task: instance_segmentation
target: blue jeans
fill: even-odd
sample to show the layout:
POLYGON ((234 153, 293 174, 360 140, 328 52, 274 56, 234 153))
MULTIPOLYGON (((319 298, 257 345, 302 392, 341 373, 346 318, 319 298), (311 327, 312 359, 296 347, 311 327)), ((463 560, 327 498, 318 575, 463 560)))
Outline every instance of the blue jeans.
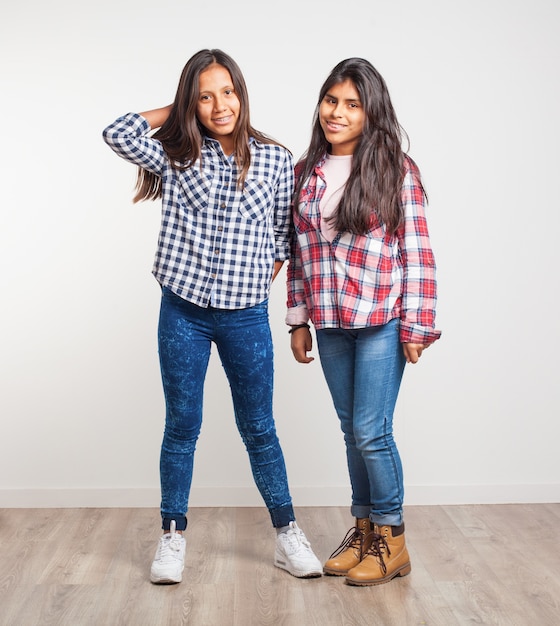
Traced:
POLYGON ((215 343, 230 386, 233 402, 236 424, 248 453, 254 480, 269 511, 274 527, 286 526, 295 519, 288 484, 284 458, 276 432, 272 409, 273 397, 273 348, 268 316, 268 301, 263 302, 253 307, 240 310, 229 310, 199 307, 180 298, 167 288, 163 288, 158 333, 160 364, 166 404, 166 420, 160 458, 161 508, 164 529, 169 529, 170 521, 175 519, 178 531, 186 529, 186 516, 192 479, 194 454, 202 423, 204 382, 211 350, 211 343, 215 343))
POLYGON ((352 516, 359 518, 369 517, 372 522, 384 525, 399 525, 402 521, 402 508, 404 495, 402 465, 393 436, 393 414, 406 362, 399 337, 399 320, 393 320, 382 326, 354 330, 334 329, 325 329, 316 331, 318 350, 323 370, 344 435, 349 473, 352 490, 352 516))

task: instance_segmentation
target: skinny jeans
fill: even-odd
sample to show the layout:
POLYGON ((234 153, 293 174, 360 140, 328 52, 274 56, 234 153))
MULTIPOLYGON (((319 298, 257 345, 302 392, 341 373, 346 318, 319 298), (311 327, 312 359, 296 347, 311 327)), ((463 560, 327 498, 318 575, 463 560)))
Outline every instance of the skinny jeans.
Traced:
POLYGON ((384 325, 355 330, 337 329, 322 329, 316 331, 318 350, 322 367, 344 435, 352 494, 351 514, 357 518, 368 518, 376 524, 397 526, 401 524, 404 493, 402 463, 393 435, 393 415, 406 362, 399 337, 399 320, 395 319, 384 325))
POLYGON ((274 527, 286 526, 295 519, 282 449, 277 436, 273 414, 273 348, 268 316, 268 300, 247 309, 233 310, 198 307, 163 287, 158 330, 159 359, 166 405, 166 418, 160 457, 161 511, 163 529, 168 530, 171 520, 175 520, 177 530, 184 530, 192 480, 195 448, 201 430, 203 410, 203 388, 211 351, 211 343, 215 344, 230 387, 236 424, 247 451, 255 483, 268 509, 274 527))

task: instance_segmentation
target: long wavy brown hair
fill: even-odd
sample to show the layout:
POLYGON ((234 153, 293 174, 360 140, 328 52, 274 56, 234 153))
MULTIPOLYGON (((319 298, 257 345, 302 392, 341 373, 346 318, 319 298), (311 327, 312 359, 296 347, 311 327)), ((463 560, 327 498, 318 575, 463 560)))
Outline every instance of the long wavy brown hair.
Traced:
MULTIPOLYGON (((235 159, 240 169, 238 186, 242 188, 250 166, 249 136, 262 142, 279 145, 276 141, 251 126, 250 120, 248 92, 243 75, 238 65, 229 55, 218 49, 204 49, 193 55, 183 68, 176 94, 168 119, 153 135, 162 145, 171 162, 178 168, 189 169, 201 156, 201 148, 205 132, 196 115, 197 103, 199 96, 199 77, 202 72, 215 63, 224 67, 230 74, 235 92, 240 102, 240 111, 233 135, 235 159)), ((162 194, 162 183, 160 177, 139 167, 136 185, 137 192, 133 202, 160 198, 162 194)))
POLYGON ((350 80, 355 85, 365 112, 365 117, 362 135, 353 155, 351 171, 341 200, 331 219, 333 226, 339 231, 345 231, 357 234, 367 234, 376 216, 390 234, 396 231, 403 217, 401 190, 404 177, 404 153, 401 146, 404 137, 409 138, 398 122, 385 81, 369 61, 355 57, 341 61, 335 66, 321 88, 315 112, 310 143, 298 167, 298 180, 294 196, 296 206, 303 186, 318 162, 331 149, 320 125, 319 110, 321 102, 334 85, 350 80))

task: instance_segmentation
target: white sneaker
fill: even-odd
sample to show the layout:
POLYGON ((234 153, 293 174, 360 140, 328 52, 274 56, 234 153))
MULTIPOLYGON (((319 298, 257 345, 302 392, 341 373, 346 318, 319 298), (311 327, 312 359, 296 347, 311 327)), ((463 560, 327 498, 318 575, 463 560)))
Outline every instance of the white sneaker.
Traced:
POLYGON ((160 539, 153 563, 152 562, 150 577, 151 582, 157 584, 171 584, 181 582, 184 565, 185 552, 186 542, 182 534, 176 532, 176 523, 172 519, 169 533, 164 534, 160 539))
POLYGON ((300 528, 292 521, 289 525, 289 529, 285 532, 281 533, 277 536, 274 563, 275 566, 285 570, 295 577, 301 578, 318 577, 322 575, 323 570, 322 565, 312 550, 309 542, 300 528))

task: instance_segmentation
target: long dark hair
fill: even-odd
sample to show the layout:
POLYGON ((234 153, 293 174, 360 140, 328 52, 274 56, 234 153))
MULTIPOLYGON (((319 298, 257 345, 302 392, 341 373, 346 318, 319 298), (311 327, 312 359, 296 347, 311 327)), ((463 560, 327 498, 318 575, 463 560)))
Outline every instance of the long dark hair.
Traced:
MULTIPOLYGON (((230 74, 236 94, 240 102, 240 111, 233 135, 235 158, 237 164, 241 168, 238 185, 243 186, 250 164, 249 136, 265 143, 280 144, 251 126, 250 120, 248 92, 243 75, 238 65, 229 55, 218 49, 203 49, 192 56, 183 68, 176 94, 169 116, 163 125, 153 134, 161 143, 170 160, 178 167, 186 169, 194 164, 201 156, 201 147, 205 130, 197 118, 196 113, 199 90, 199 75, 213 63, 223 66, 230 74)), ((162 195, 161 177, 139 167, 136 186, 137 192, 134 198, 134 202, 157 199, 162 195)))
POLYGON ((339 231, 346 231, 356 234, 366 234, 376 221, 382 223, 390 234, 394 233, 401 222, 403 214, 401 199, 401 190, 404 177, 404 153, 401 146, 404 137, 408 138, 397 119, 385 81, 369 61, 361 58, 349 58, 336 65, 322 86, 315 111, 310 144, 298 168, 298 182, 294 196, 296 207, 302 187, 317 163, 329 149, 330 145, 325 138, 319 119, 319 107, 325 96, 334 85, 350 80, 355 85, 365 112, 365 117, 362 135, 353 155, 351 172, 348 179, 343 196, 331 220, 334 227, 339 231))

